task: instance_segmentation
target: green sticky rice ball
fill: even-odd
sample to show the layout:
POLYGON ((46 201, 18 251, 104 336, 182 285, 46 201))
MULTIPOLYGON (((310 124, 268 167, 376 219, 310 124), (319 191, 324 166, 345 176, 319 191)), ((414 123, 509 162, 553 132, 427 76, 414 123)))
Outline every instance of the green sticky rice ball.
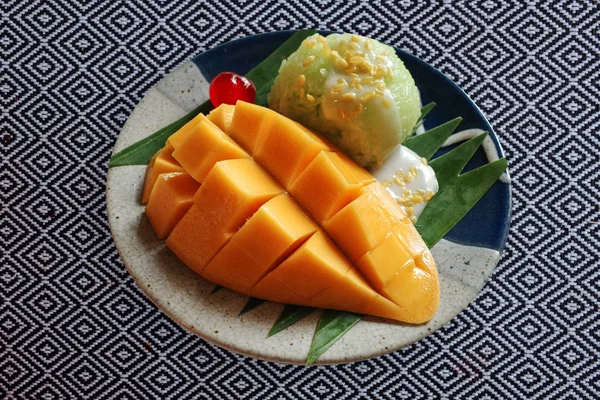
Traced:
POLYGON ((283 62, 268 97, 269 107, 278 112, 328 137, 357 162, 365 167, 381 163, 409 135, 419 116, 421 104, 418 90, 412 77, 392 47, 361 36, 348 34, 332 34, 326 37, 316 34, 304 40, 298 49, 283 62))

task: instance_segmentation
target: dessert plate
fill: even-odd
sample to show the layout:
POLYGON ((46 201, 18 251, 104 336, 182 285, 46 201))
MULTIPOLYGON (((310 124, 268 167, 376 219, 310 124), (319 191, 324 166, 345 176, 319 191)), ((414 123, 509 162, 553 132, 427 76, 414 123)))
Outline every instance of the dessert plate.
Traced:
MULTIPOLYGON (((315 312, 282 332, 267 338, 267 334, 279 315, 284 305, 267 302, 253 310, 240 316, 247 297, 226 289, 212 293, 215 285, 196 275, 174 256, 161 240, 157 238, 144 213, 144 207, 140 202, 145 166, 119 166, 109 168, 107 179, 107 215, 115 244, 125 266, 142 291, 167 315, 186 329, 211 343, 241 354, 275 362, 304 364, 308 353, 319 315, 315 312)), ((441 293, 440 306, 434 318, 425 325, 405 325, 373 317, 365 317, 319 358, 316 364, 328 364, 354 361, 377 356, 397 350, 427 336, 451 320, 474 299, 491 275, 498 262, 507 237, 510 215, 510 185, 507 171, 503 176, 468 214, 432 251, 438 265, 441 293)), ((134 109, 122 129, 113 149, 114 154, 183 116, 207 99, 209 81, 221 71, 231 71, 244 74, 270 54, 294 32, 283 31, 252 36, 230 42, 203 53, 175 69, 149 91, 134 109)), ((436 126, 457 116, 464 117, 459 130, 480 129, 490 132, 490 138, 467 165, 469 169, 485 164, 490 156, 503 156, 498 139, 480 110, 459 87, 437 70, 410 54, 397 49, 398 54, 412 74, 421 93, 423 104, 434 101, 437 105, 425 120, 425 128, 436 126)))

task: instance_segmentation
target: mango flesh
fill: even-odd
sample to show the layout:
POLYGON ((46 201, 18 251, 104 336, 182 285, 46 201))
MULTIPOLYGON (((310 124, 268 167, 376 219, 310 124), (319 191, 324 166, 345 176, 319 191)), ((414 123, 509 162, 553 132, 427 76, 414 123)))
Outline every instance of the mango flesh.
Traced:
POLYGON ((144 186, 142 197, 142 204, 148 203, 150 195, 158 177, 160 175, 164 173, 177 172, 183 172, 184 170, 182 166, 172 157, 173 148, 171 146, 167 145, 155 154, 150 161, 146 170, 144 186))
POLYGON ((319 230, 275 269, 271 273, 278 281, 305 301, 309 300, 316 295, 341 280, 353 266, 322 230, 319 230))
POLYGON ((275 267, 313 234, 319 228, 302 210, 288 194, 280 194, 267 202, 252 215, 226 245, 212 260, 203 272, 203 276, 213 282, 240 292, 246 292, 274 267, 275 267))
POLYGON ((235 107, 235 110, 228 130, 224 129, 227 134, 242 147, 251 154, 255 153, 262 141, 262 133, 261 126, 266 115, 271 115, 268 109, 250 103, 242 102, 238 102, 235 107))
POLYGON ((245 294, 273 301, 370 314, 410 323, 421 323, 433 318, 439 302, 439 284, 434 260, 410 221, 384 187, 337 148, 311 131, 271 110, 239 101, 235 106, 220 107, 204 118, 196 117, 193 126, 184 126, 168 142, 184 168, 202 184, 192 197, 192 204, 165 241, 175 254, 192 269, 207 279, 245 294))
POLYGON ((201 273, 206 266, 217 253, 254 213, 265 203, 272 198, 283 192, 282 188, 250 158, 218 161, 210 171, 202 184, 193 197, 194 204, 175 227, 167 239, 166 243, 176 255, 197 273, 201 273))
POLYGON ((175 148, 179 146, 184 138, 201 122, 207 122, 214 125, 214 123, 206 116, 202 114, 199 114, 187 123, 181 128, 167 139, 166 147, 175 148))
POLYGON ((361 189, 358 197, 351 202, 323 224, 325 229, 346 253, 350 259, 354 262, 376 246, 390 233, 390 229, 398 220, 406 217, 381 184, 375 182, 361 189))
POLYGON ((381 242, 361 257, 356 263, 358 267, 376 290, 380 291, 403 269, 415 264, 414 260, 395 234, 388 234, 381 242), (393 264, 386 261, 394 258, 405 261, 403 265, 398 263, 393 264))
POLYGON ((295 122, 279 114, 272 112, 267 112, 259 129, 261 140, 252 154, 255 159, 267 170, 287 189, 298 176, 313 160, 322 150, 329 150, 328 146, 314 134, 300 126, 295 122))
POLYGON ((199 184, 187 172, 172 172, 170 173, 164 173, 158 176, 146 207, 146 214, 157 235, 160 239, 166 238, 175 226, 182 218, 192 205, 194 193, 198 190, 199 184))
POLYGON ((289 192, 304 206, 320 225, 330 218, 345 206, 357 197, 359 191, 364 185, 376 181, 372 176, 363 175, 360 171, 355 171, 337 152, 321 151, 303 171, 289 188, 289 192))
POLYGON ((232 122, 235 109, 235 105, 222 104, 222 105, 211 111, 207 117, 208 119, 216 125, 224 132, 229 132, 232 122))
POLYGON ((216 126, 210 122, 202 121, 188 131, 186 136, 181 138, 174 146, 173 156, 186 171, 197 181, 201 183, 217 161, 242 158, 249 158, 248 154, 216 126))

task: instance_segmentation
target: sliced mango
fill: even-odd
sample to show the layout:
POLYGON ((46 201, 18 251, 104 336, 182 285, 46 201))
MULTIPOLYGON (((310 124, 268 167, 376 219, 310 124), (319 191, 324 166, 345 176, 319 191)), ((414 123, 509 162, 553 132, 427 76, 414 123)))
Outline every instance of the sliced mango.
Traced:
POLYGON ((152 158, 146 170, 142 198, 142 204, 148 203, 152 191, 159 175, 172 172, 183 172, 184 170, 182 166, 173 158, 171 154, 173 150, 171 146, 166 146, 157 152, 152 158))
POLYGON ((319 230, 269 274, 271 279, 275 279, 299 296, 305 303, 314 296, 342 279, 353 266, 323 231, 319 230))
MULTIPOLYGON (((391 231, 394 232, 399 241, 403 244, 412 257, 416 258, 420 255, 426 255, 431 256, 429 250, 412 223, 408 218, 403 218, 397 220, 391 231)), ((431 264, 435 266, 435 262, 431 264)))
POLYGON ((245 293, 265 275, 291 253, 318 229, 317 225, 306 215, 288 194, 280 194, 267 202, 258 209, 212 260, 201 274, 206 278, 218 284, 229 287, 240 292, 245 293))
POLYGON ((202 277, 214 283, 231 289, 244 294, 248 294, 248 291, 269 267, 256 261, 255 259, 236 243, 231 242, 235 235, 234 233, 226 243, 211 260, 201 272, 202 277))
POLYGON ((287 190, 294 181, 321 151, 329 149, 325 142, 312 133, 295 122, 277 113, 271 111, 265 113, 260 129, 261 141, 256 150, 252 153, 257 162, 272 174, 287 190))
POLYGON ((222 131, 226 133, 230 131, 230 129, 235 109, 235 106, 223 103, 218 107, 211 111, 207 117, 212 122, 219 127, 222 131))
POLYGON ((207 117, 198 116, 170 138, 164 150, 155 157, 147 172, 149 183, 160 158, 173 153, 174 159, 196 181, 202 184, 195 192, 191 183, 186 191, 165 176, 156 183, 156 193, 146 209, 158 234, 164 235, 178 219, 166 242, 176 255, 192 269, 211 281, 249 295, 273 301, 341 310, 380 316, 410 323, 422 323, 432 318, 439 303, 439 285, 435 262, 413 225, 384 187, 337 148, 308 129, 268 109, 239 101, 235 106, 220 106, 207 117), (181 218, 183 204, 190 208, 181 218))
POLYGON ((404 268, 415 264, 413 257, 406 249, 398 237, 393 232, 388 235, 376 246, 360 258, 356 263, 361 272, 376 290, 381 290, 404 268))
POLYGON ((201 122, 205 122, 215 125, 203 114, 199 114, 187 123, 181 128, 167 139, 166 146, 173 148, 173 149, 179 146, 181 143, 194 128, 201 122))
POLYGON ((192 205, 193 201, 193 196, 198 189, 200 184, 196 181, 186 172, 161 173, 156 181, 146 208, 146 214, 157 235, 161 239, 166 238, 175 226, 192 205))
POLYGON ((266 108, 258 106, 254 104, 241 101, 237 101, 230 128, 224 131, 243 148, 253 156, 263 139, 261 127, 265 116, 273 112, 266 108))
POLYGON ((323 224, 324 229, 350 258, 354 262, 376 246, 391 232, 391 227, 396 224, 398 220, 406 217, 387 191, 380 183, 376 182, 361 189, 359 196, 342 209, 330 219, 323 224))
POLYGON ((203 121, 192 128, 182 140, 174 145, 173 156, 196 181, 202 183, 204 179, 216 162, 224 160, 243 158, 250 158, 250 156, 238 145, 215 125, 209 122, 203 121))
POLYGON ((373 177, 364 170, 353 163, 349 163, 341 157, 339 153, 327 151, 321 151, 303 171, 289 188, 290 193, 302 204, 317 222, 321 224, 330 218, 341 209, 357 197, 360 189, 365 185, 376 181, 373 177))
POLYGON ((327 308, 341 310, 351 310, 357 313, 364 314, 370 304, 379 294, 372 288, 369 285, 356 269, 352 267, 344 275, 339 277, 334 283, 321 292, 312 297, 307 304, 316 307, 327 308))
POLYGON ((276 302, 288 304, 307 305, 304 299, 293 291, 287 286, 282 283, 281 280, 272 274, 268 274, 256 284, 251 289, 247 294, 254 297, 276 302))
POLYGON ((203 183, 193 197, 194 203, 190 209, 175 227, 167 239, 166 243, 176 255, 196 272, 201 273, 217 252, 230 240, 233 235, 256 210, 270 199, 283 192, 281 187, 250 158, 218 161, 210 171, 203 183))
POLYGON ((413 323, 421 323, 428 320, 427 316, 432 315, 437 308, 439 301, 439 289, 437 275, 433 276, 427 271, 416 266, 416 263, 409 263, 404 267, 394 277, 381 291, 382 295, 389 299, 406 311, 405 321, 413 323))

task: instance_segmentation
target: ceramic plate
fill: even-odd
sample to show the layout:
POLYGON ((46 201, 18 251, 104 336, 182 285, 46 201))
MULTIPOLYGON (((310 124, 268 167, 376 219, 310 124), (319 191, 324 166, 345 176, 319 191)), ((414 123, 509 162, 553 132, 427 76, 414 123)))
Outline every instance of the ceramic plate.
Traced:
MULTIPOLYGON (((279 362, 304 364, 320 313, 315 313, 289 328, 269 338, 267 334, 284 305, 268 302, 246 314, 238 316, 248 297, 223 289, 211 295, 215 285, 196 275, 177 259, 155 235, 144 213, 144 208, 140 203, 145 166, 121 166, 109 168, 107 179, 107 210, 111 232, 124 264, 143 292, 167 315, 189 331, 218 346, 252 357, 279 362)), ((397 350, 423 338, 447 323, 460 312, 476 297, 497 264, 507 236, 510 213, 510 185, 506 176, 497 182, 477 205, 432 251, 438 264, 441 293, 440 306, 434 318, 425 325, 408 326, 373 317, 366 317, 321 356, 317 363, 325 364, 346 362, 369 358, 397 350)), ((203 53, 173 71, 147 93, 130 115, 117 140, 113 151, 116 153, 182 116, 206 100, 208 95, 208 83, 218 73, 224 71, 246 73, 286 40, 293 32, 275 32, 235 40, 203 53)), ((419 87, 424 104, 434 101, 438 104, 425 121, 426 128, 434 126, 458 116, 464 119, 459 129, 479 128, 490 132, 492 150, 502 156, 502 149, 488 122, 477 107, 462 90, 437 70, 412 55, 397 50, 419 87)), ((480 149, 466 169, 487 163, 485 153, 480 149)))

